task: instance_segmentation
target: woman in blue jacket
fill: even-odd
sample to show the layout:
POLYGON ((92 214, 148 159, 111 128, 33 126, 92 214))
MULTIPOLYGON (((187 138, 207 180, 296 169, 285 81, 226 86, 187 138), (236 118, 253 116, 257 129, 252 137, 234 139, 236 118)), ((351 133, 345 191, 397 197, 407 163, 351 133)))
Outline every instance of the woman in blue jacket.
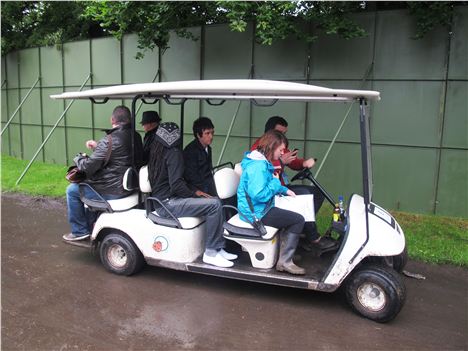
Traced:
POLYGON ((246 152, 241 164, 242 168, 242 174, 237 193, 240 218, 247 222, 253 222, 255 218, 261 220, 265 225, 277 228, 284 228, 286 238, 280 248, 279 258, 276 267, 277 271, 285 271, 289 273, 301 275, 305 274, 305 269, 295 265, 292 259, 305 223, 304 217, 298 213, 274 207, 274 195, 283 195, 296 196, 293 191, 282 185, 278 177, 273 175, 274 169, 271 161, 279 159, 287 145, 287 139, 280 131, 272 130, 264 134, 260 139, 256 151, 246 152), (247 197, 249 197, 254 211, 251 210, 247 197))

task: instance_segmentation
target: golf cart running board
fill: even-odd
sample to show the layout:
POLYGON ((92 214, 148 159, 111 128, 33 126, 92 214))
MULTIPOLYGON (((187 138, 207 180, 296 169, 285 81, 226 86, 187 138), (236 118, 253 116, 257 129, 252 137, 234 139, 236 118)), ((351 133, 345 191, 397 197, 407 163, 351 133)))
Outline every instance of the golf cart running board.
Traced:
MULTIPOLYGON (((206 264, 200 259, 194 262, 186 263, 180 263, 161 260, 157 260, 146 257, 146 260, 149 265, 202 274, 233 279, 255 282, 260 283, 313 290, 332 292, 336 290, 338 286, 326 284, 309 275, 303 276, 280 272, 276 271, 275 268, 267 269, 261 269, 250 267, 237 261, 235 266, 230 268, 224 268, 206 264)), ((242 261, 240 256, 239 261, 242 261)))
POLYGON ((299 276, 293 276, 287 273, 277 273, 273 270, 275 273, 271 273, 272 270, 263 269, 257 269, 254 271, 245 271, 244 269, 228 268, 223 268, 201 263, 186 263, 187 271, 192 272, 235 279, 271 284, 292 287, 307 289, 316 289, 319 282, 306 279, 299 276))
POLYGON ((73 241, 69 241, 62 239, 63 242, 69 245, 70 245, 82 248, 91 249, 92 249, 92 244, 89 238, 85 240, 73 241))

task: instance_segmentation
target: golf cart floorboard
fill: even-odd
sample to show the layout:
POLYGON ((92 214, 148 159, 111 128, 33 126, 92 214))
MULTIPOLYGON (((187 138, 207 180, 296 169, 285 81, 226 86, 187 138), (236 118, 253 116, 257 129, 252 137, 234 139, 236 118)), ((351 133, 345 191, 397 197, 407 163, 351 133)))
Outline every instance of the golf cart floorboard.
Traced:
POLYGON ((242 280, 285 286, 307 289, 320 290, 326 290, 328 289, 318 287, 333 259, 335 253, 327 253, 320 256, 312 252, 308 252, 298 249, 297 252, 301 257, 301 259, 294 261, 300 266, 306 269, 306 275, 293 275, 286 272, 279 272, 274 268, 268 269, 252 268, 250 258, 246 252, 234 252, 239 255, 238 259, 234 261, 234 266, 230 268, 222 268, 210 265, 204 263, 201 258, 191 263, 186 264, 187 271, 191 272, 242 280))

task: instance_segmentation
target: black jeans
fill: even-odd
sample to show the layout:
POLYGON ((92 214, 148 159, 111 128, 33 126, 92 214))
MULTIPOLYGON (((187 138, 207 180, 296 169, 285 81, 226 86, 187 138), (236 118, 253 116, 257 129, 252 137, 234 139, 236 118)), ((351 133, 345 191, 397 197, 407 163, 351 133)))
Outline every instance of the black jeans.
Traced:
POLYGON ((276 207, 272 207, 262 218, 261 220, 265 225, 277 228, 283 228, 290 233, 299 234, 303 232, 305 221, 303 216, 295 212, 290 211, 282 209, 276 207))
MULTIPOLYGON (((296 195, 311 194, 314 196, 314 211, 316 215, 320 209, 322 205, 324 200, 324 196, 317 187, 313 186, 303 185, 288 185, 288 188, 296 193, 296 195)), ((306 222, 304 228, 304 232, 309 240, 314 241, 320 237, 317 228, 316 222, 306 222)))
POLYGON ((312 194, 314 197, 314 209, 316 215, 320 209, 322 205, 324 200, 324 196, 317 187, 308 185, 290 185, 286 186, 291 190, 297 195, 312 194))

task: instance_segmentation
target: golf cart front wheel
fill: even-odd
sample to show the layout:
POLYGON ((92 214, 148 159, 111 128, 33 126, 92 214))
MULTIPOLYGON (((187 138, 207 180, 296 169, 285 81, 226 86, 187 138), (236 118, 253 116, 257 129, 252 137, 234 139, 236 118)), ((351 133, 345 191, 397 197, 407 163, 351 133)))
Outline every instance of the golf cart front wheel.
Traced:
POLYGON ((379 322, 387 322, 393 319, 399 312, 404 304, 406 297, 406 291, 405 286, 400 276, 392 269, 383 265, 365 265, 359 269, 348 278, 346 285, 346 297, 353 310, 367 318, 379 322))
POLYGON ((129 276, 136 273, 142 269, 144 264, 144 258, 139 250, 133 242, 122 234, 113 233, 106 236, 103 240, 100 247, 100 258, 104 267, 111 272, 116 274, 129 276))

